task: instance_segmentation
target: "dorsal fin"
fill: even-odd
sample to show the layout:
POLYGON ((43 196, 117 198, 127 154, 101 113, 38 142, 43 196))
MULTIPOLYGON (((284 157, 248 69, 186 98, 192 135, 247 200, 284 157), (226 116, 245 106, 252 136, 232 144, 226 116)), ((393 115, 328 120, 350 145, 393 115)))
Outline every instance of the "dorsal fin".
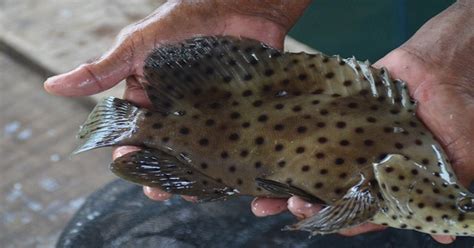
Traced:
POLYGON ((405 83, 398 81, 393 81, 386 70, 373 68, 368 62, 361 62, 354 59, 342 59, 338 56, 329 57, 321 53, 312 54, 302 53, 284 53, 254 40, 229 37, 199 37, 188 40, 183 43, 160 47, 150 54, 145 62, 144 73, 149 84, 145 87, 150 99, 157 110, 169 113, 177 113, 196 106, 213 104, 215 100, 229 99, 233 95, 241 95, 250 101, 254 95, 261 99, 305 94, 338 96, 362 95, 366 97, 374 97, 392 104, 396 104, 412 111, 413 103, 408 95, 405 83))

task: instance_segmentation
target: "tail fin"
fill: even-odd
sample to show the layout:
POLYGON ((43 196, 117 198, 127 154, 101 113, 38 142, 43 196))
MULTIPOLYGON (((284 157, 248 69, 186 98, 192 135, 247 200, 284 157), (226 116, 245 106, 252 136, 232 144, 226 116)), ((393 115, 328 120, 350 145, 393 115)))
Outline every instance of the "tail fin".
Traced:
POLYGON ((73 154, 81 153, 90 150, 101 147, 124 144, 131 136, 135 132, 136 126, 135 124, 137 120, 136 116, 140 112, 139 108, 124 100, 112 97, 108 97, 101 100, 92 111, 85 122, 81 127, 77 136, 83 143, 73 151, 73 154))

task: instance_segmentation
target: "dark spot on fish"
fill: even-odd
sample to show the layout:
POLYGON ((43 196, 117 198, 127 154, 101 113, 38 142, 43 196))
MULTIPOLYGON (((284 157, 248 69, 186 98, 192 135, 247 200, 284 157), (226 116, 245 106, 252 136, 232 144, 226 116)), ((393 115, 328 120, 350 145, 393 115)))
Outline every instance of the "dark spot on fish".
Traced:
POLYGON ((455 196, 451 194, 450 194, 447 196, 451 199, 455 199, 455 196))
POLYGON ((461 213, 458 215, 458 216, 457 220, 461 222, 465 220, 465 214, 461 213))
POLYGON ((399 191, 399 187, 395 186, 392 186, 391 189, 392 191, 397 192, 399 191))
POLYGON ((258 162, 255 162, 254 166, 256 169, 261 168, 262 164, 260 161, 256 161, 258 162))
POLYGON ((412 169, 411 171, 412 175, 418 175, 418 173, 419 173, 417 169, 412 169))
POLYGON ((263 114, 259 116, 258 119, 259 122, 266 122, 268 120, 268 116, 264 114, 263 114))
POLYGON ((263 137, 262 136, 258 136, 255 140, 255 144, 259 145, 263 145, 265 141, 263 137))
POLYGON ((387 173, 390 173, 394 171, 394 168, 392 167, 386 167, 385 170, 387 173))
POLYGON ((415 226, 415 229, 420 230, 422 230, 422 227, 420 226, 415 226))
POLYGON ((336 158, 334 162, 335 162, 336 165, 340 165, 344 164, 344 159, 342 158, 336 158))
POLYGON ((241 151, 240 154, 241 157, 247 157, 249 153, 247 149, 246 151, 245 149, 241 151))
POLYGON ((320 152, 319 153, 315 153, 317 154, 315 155, 317 159, 323 159, 325 156, 325 154, 320 152))
POLYGON ((161 129, 163 127, 162 123, 156 123, 152 125, 152 128, 155 129, 161 129))
POLYGON ((367 159, 363 157, 360 157, 356 159, 356 162, 361 165, 367 163, 367 159))
POLYGON ((209 144, 209 140, 207 138, 203 138, 199 140, 199 144, 202 146, 207 146, 209 144))
POLYGON ((318 172, 322 175, 326 175, 328 172, 328 170, 326 169, 322 169, 318 172))
POLYGON ((334 72, 329 72, 325 74, 325 77, 328 79, 330 79, 334 77, 334 72))
POLYGON ((270 77, 268 76, 272 76, 274 74, 274 70, 272 69, 266 69, 264 73, 264 75, 270 77))
POLYGON ((284 87, 285 86, 289 85, 290 81, 289 79, 285 79, 281 81, 281 83, 284 87))
POLYGON ((302 81, 306 80, 307 78, 307 74, 302 73, 298 75, 298 79, 302 81))
POLYGON ((250 74, 246 74, 243 78, 244 81, 248 81, 252 79, 254 77, 250 74))
POLYGON ((417 127, 417 123, 416 123, 412 121, 410 121, 409 124, 411 127, 417 127))
POLYGON ((423 190, 421 189, 416 189, 416 193, 421 194, 423 194, 423 190))
POLYGON ((307 127, 303 126, 299 126, 297 129, 297 132, 301 134, 306 132, 307 131, 307 127))
POLYGON ((320 114, 324 116, 328 114, 329 113, 328 110, 324 109, 321 109, 320 112, 320 114))
POLYGON ((339 178, 343 179, 347 177, 347 173, 343 172, 339 174, 339 178))
POLYGON ((341 129, 345 127, 346 127, 346 123, 342 121, 338 121, 336 124, 336 127, 341 129))
POLYGON ((347 87, 352 85, 352 81, 350 80, 345 80, 343 83, 343 85, 347 87))
POLYGON ((224 151, 222 152, 221 153, 221 158, 226 159, 230 156, 229 155, 228 152, 224 151))
POLYGON ((276 105, 275 103, 274 108, 279 110, 284 108, 284 105, 280 103, 277 104, 276 105))
POLYGON ((422 159, 422 164, 424 165, 428 165, 429 164, 429 160, 427 159, 422 159))
POLYGON ((145 113, 145 117, 150 117, 154 114, 153 113, 148 111, 145 113))
POLYGON ((278 166, 281 168, 285 167, 286 163, 287 162, 283 160, 278 162, 278 166))
POLYGON ((374 145, 374 141, 369 139, 365 139, 367 140, 364 140, 364 145, 369 146, 373 146, 374 145))
POLYGON ((371 123, 375 123, 376 122, 376 118, 372 117, 368 117, 366 118, 367 122, 371 123))
POLYGON ((275 145, 274 149, 276 150, 274 151, 282 151, 284 147, 282 144, 279 144, 275 145))
POLYGON ((242 185, 243 183, 242 179, 238 178, 236 181, 238 185, 242 185))
POLYGON ((318 189, 322 188, 324 184, 322 182, 318 182, 314 184, 314 188, 318 189))
POLYGON ((279 131, 283 130, 284 129, 284 125, 280 124, 276 124, 274 127, 274 130, 279 131))
POLYGON ((302 107, 298 105, 296 106, 295 106, 291 109, 295 112, 300 112, 302 109, 302 107))
POLYGON ((325 137, 319 137, 318 140, 319 143, 323 144, 327 142, 329 140, 325 137))
POLYGON ((423 203, 418 203, 418 208, 419 208, 421 209, 425 207, 425 204, 423 203))
POLYGON ((339 194, 343 193, 343 190, 340 188, 336 188, 334 192, 337 194, 339 194))
POLYGON ((358 127, 354 129, 355 132, 359 134, 364 133, 364 129, 362 127, 358 127))
POLYGON ((300 146, 299 148, 298 146, 296 150, 295 150, 297 154, 299 154, 304 153, 305 149, 304 147, 300 146))
POLYGON ((313 92, 310 92, 314 95, 318 95, 323 93, 325 91, 322 89, 318 89, 314 90, 313 92))
POLYGON ((251 90, 246 90, 242 92, 242 96, 244 97, 248 97, 254 94, 253 93, 251 90))
POLYGON ((232 81, 232 77, 228 76, 224 76, 223 79, 224 82, 226 83, 230 83, 232 81))
POLYGON ((163 143, 167 143, 168 142, 170 138, 168 137, 164 137, 161 139, 163 143))
POLYGON ((229 169, 229 171, 233 173, 234 172, 236 171, 236 167, 234 166, 230 166, 229 169))
POLYGON ((369 94, 369 91, 366 89, 362 89, 359 93, 359 94, 364 96, 365 95, 369 94))
POLYGON ((217 122, 212 119, 207 119, 205 124, 209 127, 215 125, 213 124, 217 124, 215 123, 217 122))
POLYGON ((183 128, 180 128, 179 132, 183 135, 186 135, 190 133, 190 132, 189 128, 185 127, 181 127, 183 128))
POLYGON ((230 118, 233 119, 237 119, 241 117, 241 114, 238 112, 233 112, 230 114, 230 118))
POLYGON ((437 188, 433 188, 432 191, 433 189, 433 193, 438 194, 440 193, 440 190, 437 188))
POLYGON ((257 100, 255 101, 251 104, 255 107, 259 107, 264 103, 260 100, 257 100))
POLYGON ((352 102, 348 104, 347 107, 354 109, 358 107, 358 104, 354 102, 352 102))
POLYGON ((314 105, 316 105, 320 103, 320 101, 318 100, 313 100, 311 103, 314 105))
POLYGON ((235 141, 239 140, 240 136, 236 133, 231 133, 233 134, 230 134, 228 138, 230 139, 228 140, 235 141))
POLYGON ((394 144, 395 148, 399 149, 403 149, 403 144, 402 144, 398 142, 397 142, 394 144))
POLYGON ((301 167, 301 171, 306 172, 310 170, 310 166, 309 165, 305 165, 301 167))
POLYGON ((243 122, 242 125, 243 128, 247 128, 250 127, 250 123, 248 122, 243 122))
POLYGON ((206 163, 201 163, 200 165, 202 169, 207 169, 208 168, 208 164, 206 163))
POLYGON ((342 140, 338 143, 342 146, 348 146, 350 144, 348 140, 342 140))
POLYGON ((316 125, 320 128, 322 128, 326 126, 327 125, 323 122, 318 122, 316 125))
POLYGON ((405 229, 403 228, 407 228, 407 225, 406 224, 402 224, 401 223, 400 228, 405 229))
POLYGON ((438 208, 438 209, 442 207, 442 203, 438 202, 436 202, 434 206, 436 207, 434 208, 438 208))

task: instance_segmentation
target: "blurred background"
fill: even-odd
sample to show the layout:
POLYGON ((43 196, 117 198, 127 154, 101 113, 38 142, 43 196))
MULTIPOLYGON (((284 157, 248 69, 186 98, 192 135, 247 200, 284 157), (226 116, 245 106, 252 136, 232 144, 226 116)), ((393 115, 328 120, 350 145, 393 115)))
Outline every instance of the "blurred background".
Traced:
MULTIPOLYGON (((69 99, 47 95, 42 88, 42 83, 48 76, 67 71, 82 63, 96 58, 113 44, 114 38, 121 28, 146 16, 164 1, 152 0, 97 0, 93 1, 75 0, 0 0, 0 243, 0 247, 52 247, 66 224, 89 195, 114 178, 106 166, 110 161, 110 152, 103 150, 90 152, 86 155, 70 157, 75 144, 74 136, 79 126, 100 96, 69 99)), ((341 1, 317 0, 312 4, 298 23, 290 32, 290 36, 309 46, 329 54, 340 54, 345 57, 354 55, 360 60, 368 59, 373 62, 408 39, 424 22, 451 4, 451 0, 427 0, 419 1, 397 0, 386 1, 366 0, 353 0, 341 1)), ((310 49, 290 39, 288 49, 295 51, 310 49)), ((119 87, 101 95, 121 95, 119 87)))

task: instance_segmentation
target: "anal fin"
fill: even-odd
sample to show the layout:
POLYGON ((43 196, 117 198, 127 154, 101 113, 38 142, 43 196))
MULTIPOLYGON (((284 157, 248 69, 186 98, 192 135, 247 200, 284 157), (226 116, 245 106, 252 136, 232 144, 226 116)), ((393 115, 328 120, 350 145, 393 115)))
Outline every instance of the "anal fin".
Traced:
POLYGON ((203 174, 190 165, 183 163, 175 157, 158 150, 140 150, 125 155, 116 159, 110 166, 111 171, 120 177, 126 180, 143 185, 159 188, 169 193, 182 195, 197 196, 199 201, 206 201, 219 200, 238 193, 238 191, 223 184, 203 174))
POLYGON ((321 234, 327 234, 337 232, 341 230, 361 224, 365 222, 375 215, 379 209, 375 198, 370 191, 366 182, 363 179, 360 183, 349 189, 342 199, 329 206, 328 206, 315 215, 299 222, 291 226, 287 226, 284 230, 302 230, 311 232, 312 235, 321 234))
POLYGON ((325 202, 317 197, 295 186, 279 182, 272 180, 260 178, 256 178, 257 185, 264 189, 276 195, 280 195, 286 197, 297 196, 308 202, 321 204, 325 204, 325 202))

